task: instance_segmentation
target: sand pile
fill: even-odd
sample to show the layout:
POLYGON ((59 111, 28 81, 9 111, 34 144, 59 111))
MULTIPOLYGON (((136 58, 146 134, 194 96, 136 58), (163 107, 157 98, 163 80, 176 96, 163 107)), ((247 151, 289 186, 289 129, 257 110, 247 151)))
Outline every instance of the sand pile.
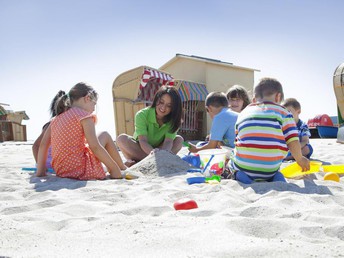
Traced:
POLYGON ((141 173, 147 177, 166 176, 174 175, 179 174, 185 174, 187 170, 192 166, 183 160, 178 156, 164 150, 160 150, 156 152, 149 155, 144 159, 131 167, 126 171, 129 173, 135 173, 133 174, 141 173))

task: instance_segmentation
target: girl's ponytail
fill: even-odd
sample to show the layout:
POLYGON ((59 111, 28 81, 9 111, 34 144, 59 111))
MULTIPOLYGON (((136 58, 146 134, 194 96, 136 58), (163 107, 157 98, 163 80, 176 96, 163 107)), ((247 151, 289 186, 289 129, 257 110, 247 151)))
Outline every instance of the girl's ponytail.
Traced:
POLYGON ((50 109, 51 117, 52 118, 56 116, 56 108, 57 102, 61 96, 62 97, 64 94, 65 96, 65 92, 61 90, 55 95, 55 96, 52 101, 50 105, 50 109))
POLYGON ((57 99, 55 107, 56 115, 58 115, 62 113, 70 108, 70 103, 68 94, 65 94, 60 97, 57 99))

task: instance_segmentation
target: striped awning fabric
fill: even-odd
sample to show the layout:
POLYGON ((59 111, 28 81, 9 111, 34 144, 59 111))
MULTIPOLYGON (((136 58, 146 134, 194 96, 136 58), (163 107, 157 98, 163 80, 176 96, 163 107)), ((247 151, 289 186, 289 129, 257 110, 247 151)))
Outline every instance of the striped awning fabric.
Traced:
POLYGON ((5 109, 6 108, 3 108, 0 104, 0 115, 6 115, 7 113, 5 109))
POLYGON ((174 84, 173 77, 170 75, 156 70, 148 69, 144 69, 144 70, 140 84, 140 89, 144 88, 150 80, 154 79, 158 79, 158 82, 162 85, 168 85, 173 86, 174 84))
POLYGON ((203 84, 185 81, 182 81, 180 86, 178 90, 180 95, 182 99, 182 101, 194 101, 192 100, 204 101, 206 97, 208 94, 208 92, 205 85, 203 84))

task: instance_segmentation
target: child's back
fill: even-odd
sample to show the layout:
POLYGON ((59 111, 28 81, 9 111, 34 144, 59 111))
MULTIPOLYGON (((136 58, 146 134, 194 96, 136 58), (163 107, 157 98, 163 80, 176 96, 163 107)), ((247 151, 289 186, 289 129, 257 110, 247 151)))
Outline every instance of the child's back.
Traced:
POLYGON ((62 177, 75 178, 82 180, 93 179, 105 179, 105 173, 100 162, 91 151, 89 147, 86 144, 84 131, 80 121, 88 117, 95 119, 94 115, 84 110, 77 107, 72 107, 52 120, 51 125, 51 141, 53 157, 53 162, 52 164, 56 171, 58 176, 62 177))
POLYGON ((298 140, 294 120, 285 108, 272 102, 262 102, 249 105, 239 116, 237 122, 237 128, 238 132, 236 142, 235 155, 233 161, 237 169, 245 172, 253 178, 258 177, 261 179, 270 179, 279 169, 282 162, 288 151, 287 142, 298 140))
POLYGON ((270 78, 263 78, 254 90, 254 103, 249 105, 239 114, 236 126, 237 132, 236 145, 232 161, 234 170, 238 171, 237 176, 238 180, 245 183, 250 183, 255 180, 278 181, 285 181, 284 177, 279 171, 280 166, 289 149, 296 155, 298 164, 305 170, 309 168, 309 161, 302 156, 300 145, 298 139, 298 131, 293 118, 286 108, 278 104, 283 100, 283 90, 282 86, 277 80, 270 78))

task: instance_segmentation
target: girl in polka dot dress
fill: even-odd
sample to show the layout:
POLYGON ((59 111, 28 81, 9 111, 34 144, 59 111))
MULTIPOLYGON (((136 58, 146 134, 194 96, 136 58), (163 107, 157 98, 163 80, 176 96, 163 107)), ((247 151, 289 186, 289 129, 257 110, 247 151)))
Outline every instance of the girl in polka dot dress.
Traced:
POLYGON ((110 178, 118 179, 122 178, 121 170, 125 170, 127 168, 124 164, 110 135, 106 132, 102 132, 97 136, 95 130, 96 117, 93 113, 98 97, 98 95, 92 87, 84 83, 78 83, 70 90, 68 94, 62 96, 56 103, 56 111, 57 115, 51 122, 44 135, 39 148, 37 170, 36 176, 40 177, 45 176, 46 168, 46 161, 49 145, 51 145, 52 151, 52 166, 55 171, 57 176, 83 180, 105 179, 106 174, 103 168, 102 163, 106 166, 110 174, 110 178))

